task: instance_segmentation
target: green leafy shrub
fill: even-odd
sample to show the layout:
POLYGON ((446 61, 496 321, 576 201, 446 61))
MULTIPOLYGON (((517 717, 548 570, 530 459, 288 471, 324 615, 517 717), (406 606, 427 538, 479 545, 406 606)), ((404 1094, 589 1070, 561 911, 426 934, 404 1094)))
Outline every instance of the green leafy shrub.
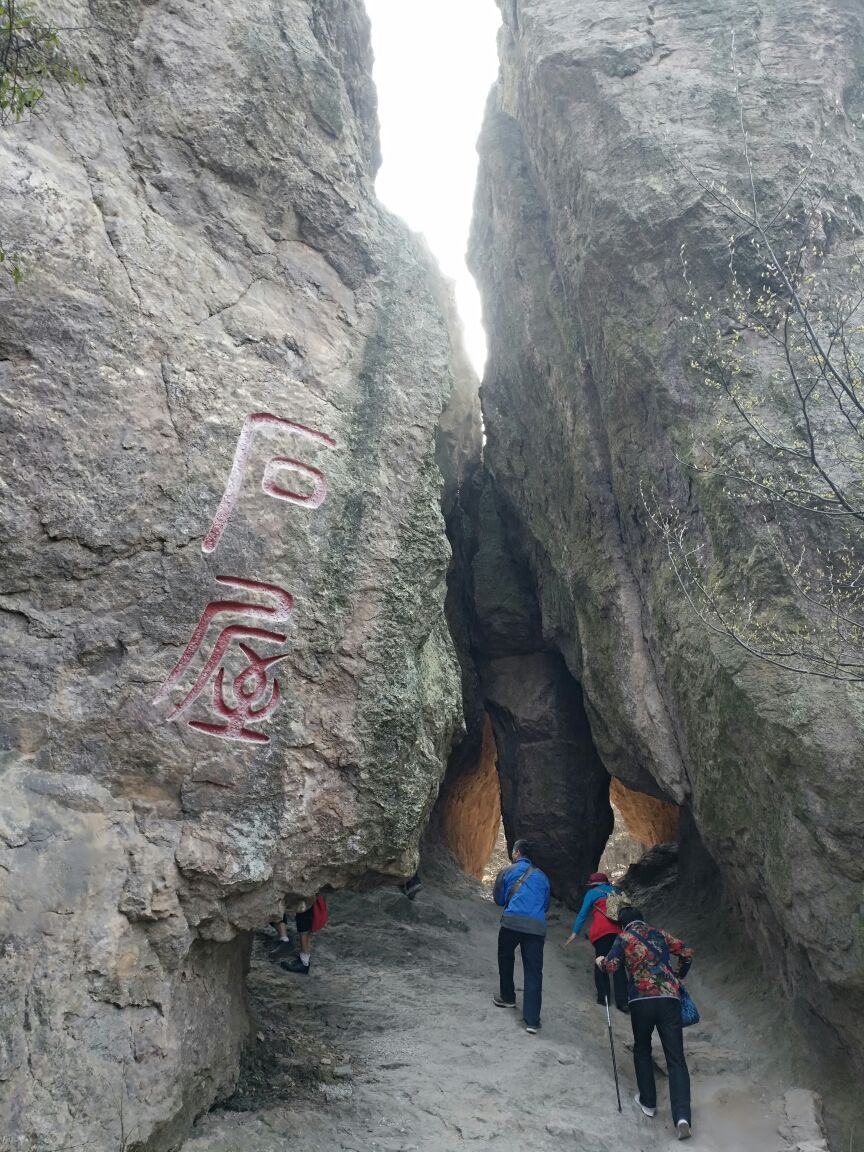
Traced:
MULTIPOLYGON (((60 35, 57 29, 36 19, 29 11, 20 7, 16 0, 0 0, 0 128, 5 129, 33 111, 44 97, 46 84, 52 81, 64 84, 84 85, 84 78, 80 71, 66 59, 61 49, 60 35)), ((7 251, 0 244, 0 265, 16 285, 23 279, 22 259, 18 254, 7 251)))

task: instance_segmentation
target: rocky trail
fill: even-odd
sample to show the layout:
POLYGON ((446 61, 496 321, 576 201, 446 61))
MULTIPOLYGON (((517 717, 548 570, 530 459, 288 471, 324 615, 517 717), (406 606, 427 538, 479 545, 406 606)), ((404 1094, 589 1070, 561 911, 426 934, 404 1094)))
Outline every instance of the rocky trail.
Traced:
MULTIPOLYGON (((653 1152, 675 1144, 663 1075, 658 1075, 658 1116, 652 1121, 636 1113, 628 1019, 615 1012, 613 1025, 621 1073, 623 1114, 617 1114, 604 1012, 594 1004, 588 944, 562 949, 571 915, 561 906, 553 909, 545 961, 543 1027, 535 1038, 525 1033, 520 1014, 492 1006, 498 914, 485 887, 452 873, 435 877, 413 904, 394 890, 336 896, 308 978, 289 976, 266 960, 267 941, 257 940, 250 981, 257 1020, 257 1041, 230 1106, 204 1117, 185 1146, 185 1152, 333 1152, 447 1152, 452 1149, 612 1152, 653 1152)), ((690 981, 704 1020, 686 1034, 694 1100, 693 1152, 814 1152, 828 1147, 821 1136, 815 1096, 784 1082, 761 1015, 761 1043, 740 1020, 731 970, 704 963, 690 981)))

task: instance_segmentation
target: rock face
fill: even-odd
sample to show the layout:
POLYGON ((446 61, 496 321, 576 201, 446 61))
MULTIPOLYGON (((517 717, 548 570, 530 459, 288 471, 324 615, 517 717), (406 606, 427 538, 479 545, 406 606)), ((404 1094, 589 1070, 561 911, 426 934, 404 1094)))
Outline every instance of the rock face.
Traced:
POLYGON ((718 557, 731 562, 748 545, 737 504, 692 485, 678 459, 711 422, 710 405, 689 372, 689 337, 682 329, 681 245, 698 254, 690 270, 706 297, 722 285, 724 228, 672 148, 677 144, 690 166, 726 182, 741 176, 742 156, 729 63, 730 29, 738 30, 739 66, 746 74, 752 153, 760 158, 760 191, 768 203, 781 203, 815 123, 831 121, 832 142, 843 160, 825 202, 835 206, 862 184, 864 149, 849 116, 858 106, 863 42, 860 10, 846 3, 766 2, 756 9, 727 0, 644 3, 621 0, 599 12, 586 0, 502 0, 501 73, 489 103, 481 144, 481 168, 471 252, 484 300, 491 352, 483 387, 486 484, 538 604, 539 630, 581 692, 593 742, 606 769, 628 786, 681 806, 720 867, 729 894, 775 974, 833 1041, 839 1037, 861 1057, 859 1020, 864 1009, 864 775, 861 754, 864 710, 858 690, 777 671, 706 632, 682 601, 644 511, 639 484, 650 483, 689 514, 718 557))
POLYGON ((433 830, 452 853, 461 868, 478 879, 482 879, 493 853, 501 826, 500 782, 498 770, 497 752, 491 721, 487 714, 483 723, 481 744, 475 760, 465 761, 463 772, 456 772, 452 760, 437 802, 433 830))
POLYGON ((528 564, 497 503, 492 478, 469 470, 469 479, 461 485, 460 515, 447 518, 455 554, 448 613, 464 665, 473 675, 462 677, 468 733, 452 758, 440 803, 446 805, 450 791, 463 774, 469 778, 482 775, 483 708, 491 719, 500 785, 501 811, 508 845, 523 837, 534 844, 533 859, 549 874, 555 894, 575 904, 581 898, 584 879, 597 863, 613 826, 608 774, 594 747, 580 685, 571 675, 559 648, 546 636, 528 564), (461 589, 461 612, 454 607, 454 585, 461 589))
POLYGON ((675 842, 678 838, 678 825, 679 815, 677 807, 652 796, 629 789, 617 778, 613 778, 610 787, 610 801, 620 815, 622 823, 631 837, 646 849, 665 843, 675 842))
POLYGON ((24 285, 0 285, 0 371, 4 440, 0 616, 3 632, 3 811, 0 817, 2 996, 0 1129, 21 1148, 174 1149, 193 1118, 232 1086, 246 1029, 243 980, 248 931, 328 885, 370 875, 409 875, 460 718, 458 666, 442 613, 449 552, 441 512, 443 466, 451 492, 459 467, 456 430, 472 420, 471 382, 451 328, 448 296, 424 252, 374 201, 377 131, 367 21, 359 0, 178 4, 94 1, 52 5, 69 53, 90 79, 83 92, 49 92, 43 114, 0 138, 3 245, 26 256, 24 285))

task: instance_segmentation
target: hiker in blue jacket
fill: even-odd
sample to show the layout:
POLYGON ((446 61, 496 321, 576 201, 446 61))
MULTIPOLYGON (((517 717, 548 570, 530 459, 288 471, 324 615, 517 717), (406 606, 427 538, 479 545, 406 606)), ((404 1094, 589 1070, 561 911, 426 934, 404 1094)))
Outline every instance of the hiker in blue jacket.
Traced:
POLYGON ((511 855, 512 864, 499 872, 494 885, 493 896, 496 903, 503 908, 498 940, 499 995, 492 997, 495 1006, 516 1008, 514 973, 516 948, 520 947, 523 966, 523 1017, 528 1033, 535 1034, 540 1027, 543 957, 546 929, 546 915, 550 900, 550 884, 544 873, 532 863, 530 845, 525 839, 515 840, 511 855))

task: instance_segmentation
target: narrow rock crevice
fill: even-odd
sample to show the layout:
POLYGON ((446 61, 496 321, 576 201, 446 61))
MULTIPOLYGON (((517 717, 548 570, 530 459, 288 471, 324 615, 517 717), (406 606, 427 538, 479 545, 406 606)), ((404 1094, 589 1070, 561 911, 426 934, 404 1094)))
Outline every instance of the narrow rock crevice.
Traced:
POLYGON ((535 842, 537 863, 549 873, 555 893, 572 903, 580 897, 585 876, 596 867, 614 823, 608 797, 610 778, 595 748, 581 688, 555 644, 544 635, 540 610, 527 563, 512 547, 505 516, 497 505, 494 481, 476 461, 446 519, 454 557, 449 577, 448 618, 463 667, 463 697, 468 728, 465 739, 453 751, 436 811, 440 831, 459 859, 472 858, 476 875, 482 853, 491 853, 494 797, 483 814, 465 803, 466 795, 489 796, 491 789, 480 787, 493 746, 497 765, 501 814, 508 843, 523 837, 535 842), (472 821, 477 846, 470 852, 463 847, 471 838, 472 821))

